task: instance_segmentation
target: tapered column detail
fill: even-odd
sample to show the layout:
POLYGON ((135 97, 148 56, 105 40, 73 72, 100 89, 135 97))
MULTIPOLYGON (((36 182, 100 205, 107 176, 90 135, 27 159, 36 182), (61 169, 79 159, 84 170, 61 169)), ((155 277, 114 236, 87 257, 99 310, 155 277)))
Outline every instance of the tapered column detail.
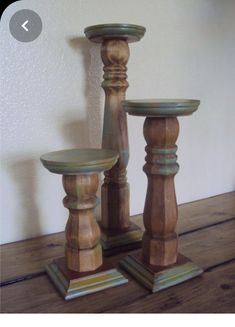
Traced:
POLYGON ((100 231, 94 215, 94 209, 96 205, 96 192, 98 188, 98 177, 97 173, 92 175, 63 175, 63 184, 65 191, 67 194, 63 201, 65 207, 69 209, 69 218, 67 222, 65 231, 66 237, 66 245, 65 252, 67 261, 67 265, 69 269, 79 272, 82 272, 95 270, 102 265, 102 254, 101 245, 99 244, 100 236, 100 231))
POLYGON ((145 100, 131 100, 123 102, 124 109, 131 115, 146 117, 143 130, 145 139, 147 144, 145 148, 146 152, 145 163, 143 169, 147 176, 148 182, 143 215, 145 230, 142 241, 142 250, 127 256, 120 261, 121 265, 141 283, 153 292, 156 292, 193 278, 202 274, 202 269, 195 264, 189 259, 178 252, 178 239, 176 231, 176 227, 178 215, 177 205, 174 182, 174 177, 179 169, 176 153, 177 149, 176 143, 179 132, 179 124, 176 116, 189 115, 196 111, 199 105, 200 101, 196 100, 180 99, 147 99, 145 100))
POLYGON ((147 143, 146 150, 146 163, 143 168, 148 178, 148 184, 143 218, 144 220, 145 232, 143 236, 143 258, 146 263, 153 265, 167 266, 176 262, 177 258, 177 236, 175 229, 178 215, 176 199, 174 183, 174 177, 178 170, 176 151, 177 148, 175 144, 179 131, 179 126, 177 118, 146 118, 144 125, 144 136, 147 143))
POLYGON ((109 171, 105 172, 105 176, 101 191, 101 240, 104 253, 108 255, 128 248, 139 247, 141 242, 142 232, 139 227, 130 221, 129 202, 129 185, 127 181, 127 166, 129 158, 129 152, 127 122, 126 112, 123 109, 122 102, 125 98, 128 86, 127 77, 127 65, 129 57, 129 43, 138 41, 145 35, 145 28, 141 26, 130 24, 105 24, 86 27, 84 31, 87 38, 93 42, 101 43, 101 56, 104 67, 103 81, 101 85, 105 93, 105 101, 102 142, 102 148, 111 149, 117 151, 119 155, 119 159, 115 166, 109 171))
POLYGON ((126 65, 129 57, 129 48, 128 43, 124 40, 104 40, 101 49, 101 55, 104 66, 104 80, 101 85, 105 92, 105 105, 103 131, 102 148, 108 148, 117 150, 119 154, 119 159, 116 165, 109 171, 105 172, 104 184, 102 186, 102 227, 111 230, 117 231, 128 228, 130 224, 129 215, 129 187, 126 176, 126 169, 129 158, 129 151, 126 113, 122 108, 121 102, 125 99, 125 93, 128 86, 126 70, 127 71, 126 65))

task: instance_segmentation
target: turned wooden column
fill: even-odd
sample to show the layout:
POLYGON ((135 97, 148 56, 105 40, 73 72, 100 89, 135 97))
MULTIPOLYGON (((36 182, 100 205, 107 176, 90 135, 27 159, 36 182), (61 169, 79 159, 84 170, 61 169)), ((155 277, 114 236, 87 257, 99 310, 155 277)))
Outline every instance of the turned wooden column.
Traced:
POLYGON ((143 216, 145 230, 142 241, 142 250, 121 260, 121 264, 138 280, 153 292, 172 286, 202 274, 202 270, 190 260, 184 256, 178 253, 178 242, 176 228, 178 213, 174 182, 174 177, 179 169, 176 153, 177 149, 176 142, 179 132, 179 124, 176 116, 189 115, 196 111, 199 105, 200 101, 196 100, 178 99, 162 99, 154 100, 132 100, 123 102, 124 109, 131 115, 140 116, 146 116, 144 124, 144 135, 147 145, 145 148, 147 154, 145 158, 146 162, 143 169, 146 174, 148 179, 148 183, 143 216))
POLYGON ((129 213, 129 187, 126 176, 126 169, 129 158, 129 150, 126 113, 122 108, 121 102, 125 99, 125 94, 128 86, 126 70, 127 71, 126 65, 129 57, 129 47, 126 40, 110 39, 103 40, 101 48, 101 55, 104 66, 104 80, 101 85, 105 92, 105 105, 103 131, 102 146, 104 148, 116 149, 119 154, 119 159, 116 165, 109 171, 105 172, 104 184, 102 186, 102 225, 105 229, 118 231, 128 228, 130 224, 129 213))
POLYGON ((46 270, 53 282, 66 300, 81 296, 126 283, 127 279, 123 277, 121 273, 107 262, 103 263, 102 250, 100 243, 100 229, 95 217, 94 210, 97 204, 97 199, 96 194, 99 182, 98 173, 108 170, 117 162, 118 157, 118 153, 112 150, 98 149, 71 149, 47 153, 41 156, 41 162, 50 172, 63 175, 62 179, 64 189, 67 194, 63 200, 63 204, 69 211, 69 217, 66 225, 65 234, 66 238, 65 251, 65 257, 55 259, 53 262, 46 266, 46 270))
POLYGON ((147 145, 145 149, 147 154, 146 158, 146 163, 143 168, 148 178, 148 184, 146 197, 143 217, 144 221, 145 231, 143 237, 143 260, 150 265, 155 265, 166 266, 175 263, 177 259, 178 247, 177 235, 175 231, 178 214, 177 206, 174 183, 174 177, 180 167, 176 162, 177 158, 176 153, 177 147, 175 143, 177 139, 179 131, 179 124, 177 118, 149 118, 147 117, 144 124, 144 135, 147 145))
POLYGON ((66 243, 65 252, 68 268, 78 272, 82 272, 95 270, 102 265, 102 250, 99 242, 100 238, 100 230, 95 218, 94 211, 96 204, 96 194, 99 182, 97 174, 91 174, 87 175, 63 175, 63 183, 64 189, 67 194, 63 201, 65 207, 69 209, 69 218, 67 222, 65 231, 66 237, 66 243))
POLYGON ((129 158, 129 151, 126 113, 122 107, 122 102, 125 98, 126 91, 128 87, 127 76, 127 64, 129 57, 129 42, 135 42, 140 40, 143 36, 145 32, 145 27, 128 24, 105 24, 87 27, 84 32, 91 41, 101 43, 101 56, 104 66, 104 72, 102 86, 105 93, 105 103, 103 129, 102 143, 102 147, 115 150, 119 155, 119 159, 116 165, 109 171, 105 172, 104 184, 102 186, 102 213, 101 217, 102 237, 102 243, 105 249, 124 245, 140 241, 142 235, 138 227, 130 222, 129 213, 129 186, 127 182, 127 166, 129 158), (119 233, 120 239, 116 239, 119 233))

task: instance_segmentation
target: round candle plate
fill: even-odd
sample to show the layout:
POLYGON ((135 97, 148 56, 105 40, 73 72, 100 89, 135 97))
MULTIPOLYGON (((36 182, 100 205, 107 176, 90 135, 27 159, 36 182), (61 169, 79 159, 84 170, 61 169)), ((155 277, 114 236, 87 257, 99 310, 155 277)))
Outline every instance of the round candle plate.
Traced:
POLYGON ((146 30, 145 27, 137 25, 129 24, 101 24, 99 25, 95 25, 85 28, 84 32, 87 38, 94 42, 100 43, 105 39, 124 39, 128 41, 129 42, 136 42, 140 40, 144 35, 146 30))
POLYGON ((46 168, 51 172, 59 174, 68 175, 95 173, 111 169, 112 166, 116 163, 118 158, 118 154, 116 151, 103 149, 70 149, 66 150, 58 151, 47 153, 42 155, 40 159, 45 168, 46 168))
POLYGON ((166 117, 173 116, 171 117, 189 115, 196 111, 200 103, 200 100, 184 99, 142 99, 140 100, 131 100, 123 101, 123 106, 125 111, 132 115, 139 116, 162 117, 166 117))

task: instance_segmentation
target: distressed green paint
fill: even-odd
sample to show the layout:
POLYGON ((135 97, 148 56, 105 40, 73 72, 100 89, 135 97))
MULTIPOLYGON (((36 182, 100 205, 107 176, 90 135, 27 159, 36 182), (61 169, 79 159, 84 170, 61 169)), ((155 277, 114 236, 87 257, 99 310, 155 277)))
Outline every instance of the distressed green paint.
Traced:
POLYGON ((123 109, 131 115, 137 116, 156 117, 173 117, 180 116, 189 115, 196 111, 200 103, 200 100, 184 99, 148 99, 144 100, 131 100, 123 101, 123 109))
MULTIPOLYGON (((200 103, 200 100, 186 99, 141 99, 139 100, 127 100, 122 102, 124 110, 131 115, 139 116, 143 116, 147 117, 146 120, 156 117, 159 118, 165 118, 165 119, 178 116, 189 115, 196 111, 200 103)), ((177 145, 171 148, 161 148, 151 145, 151 147, 146 145, 146 149, 147 155, 146 160, 147 162, 143 168, 145 172, 152 174, 156 174, 166 176, 174 175, 179 171, 179 166, 176 161, 177 159, 176 153, 177 149, 177 145)))
POLYGON ((162 155, 169 154, 175 154, 177 151, 177 146, 176 146, 172 148, 161 148, 153 147, 150 149, 148 150, 152 152, 150 153, 157 154, 164 154, 162 155))
POLYGON ((129 42, 136 42, 140 40, 144 35, 146 31, 145 27, 137 25, 131 24, 101 24, 99 25, 95 25, 85 28, 84 32, 87 38, 94 42, 100 43, 105 39, 124 39, 128 41, 129 42))
POLYGON ((112 150, 98 149, 70 149, 66 150, 52 152, 42 155, 40 159, 45 168, 46 168, 51 172, 58 174, 68 175, 87 174, 96 173, 111 169, 118 159, 118 153, 112 150))
POLYGON ((69 282, 66 279, 58 268, 56 264, 52 262, 52 263, 46 266, 46 270, 49 276, 65 300, 69 300, 86 295, 98 292, 99 291, 124 284, 129 281, 120 274, 117 269, 112 269, 93 274, 83 277, 77 279, 69 282))
POLYGON ((203 270, 195 264, 193 262, 189 261, 180 265, 176 265, 168 268, 162 271, 154 273, 143 263, 137 260, 133 256, 128 255, 120 261, 121 266, 122 266, 142 284, 149 289, 154 293, 164 289, 181 283, 198 276, 202 274, 203 270))
MULTIPOLYGON (((167 176, 174 175, 179 171, 179 166, 176 162, 176 164, 169 164, 165 163, 159 164, 153 163, 155 164, 149 164, 149 163, 144 165, 143 170, 148 173, 147 174, 167 176)), ((157 163, 157 160, 156 161, 157 163)))

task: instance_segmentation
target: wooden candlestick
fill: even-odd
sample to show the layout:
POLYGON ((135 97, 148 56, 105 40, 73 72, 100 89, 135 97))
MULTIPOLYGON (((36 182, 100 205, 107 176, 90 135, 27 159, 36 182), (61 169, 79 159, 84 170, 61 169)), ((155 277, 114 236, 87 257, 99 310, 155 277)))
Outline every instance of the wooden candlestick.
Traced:
POLYGON ((122 247, 126 248, 126 246, 133 247, 138 246, 142 237, 142 232, 135 224, 130 223, 129 212, 129 187, 126 176, 126 169, 129 158, 129 152, 127 123, 126 114, 122 107, 122 102, 125 98, 126 91, 129 85, 127 81, 126 67, 129 57, 129 49, 128 42, 135 42, 140 40, 143 36, 145 32, 145 28, 141 26, 126 24, 106 24, 102 25, 90 26, 85 29, 85 34, 91 41, 101 43, 101 56, 104 66, 104 81, 101 83, 105 93, 105 102, 102 147, 115 150, 119 153, 119 159, 116 165, 110 170, 105 173, 104 183, 102 186, 102 193, 101 238, 103 247, 106 253, 114 253, 116 246, 120 251, 122 247))
POLYGON ((69 218, 67 223, 65 232, 66 236, 66 256, 68 269, 79 272, 94 271, 102 265, 102 254, 101 245, 99 244, 100 234, 100 230, 95 218, 94 211, 96 204, 96 192, 98 188, 98 174, 84 175, 63 175, 63 184, 65 191, 67 194, 63 201, 65 207, 69 209, 69 218))
POLYGON ((65 258, 56 259, 46 267, 47 272, 55 284, 66 300, 81 296, 101 290, 126 283, 127 281, 118 271, 103 261, 102 250, 100 243, 100 230, 95 218, 94 209, 97 203, 96 193, 98 188, 98 173, 109 169, 117 162, 118 156, 117 152, 111 150, 91 149, 73 149, 48 153, 42 156, 41 160, 44 166, 50 171, 54 173, 63 175, 63 183, 64 189, 67 195, 63 201, 65 207, 69 209, 69 218, 66 227, 66 235, 65 258))
POLYGON ((144 136, 147 143, 146 150, 146 163, 143 168, 148 178, 148 184, 143 217, 144 221, 145 231, 143 236, 142 251, 124 258, 121 263, 129 272, 148 288, 155 292, 195 277, 201 274, 202 270, 187 258, 178 253, 178 246, 177 235, 175 231, 178 213, 177 206, 174 183, 174 176, 178 172, 179 166, 176 161, 177 159, 176 152, 177 148, 176 143, 179 131, 179 124, 176 116, 188 115, 193 113, 198 107, 200 101, 196 100, 167 100, 162 99, 156 100, 124 101, 124 108, 129 114, 139 116, 146 116, 144 127, 144 136))
POLYGON ((144 212, 143 216, 145 229, 142 246, 143 250, 143 260, 148 264, 152 265, 167 266, 176 262, 177 258, 177 237, 175 230, 178 215, 174 183, 174 177, 178 170, 177 158, 176 153, 177 148, 175 144, 179 131, 179 126, 177 118, 173 117, 167 118, 158 118, 147 117, 144 124, 144 136, 147 143, 146 150, 146 163, 143 169, 147 176, 148 180, 148 184, 144 212))

